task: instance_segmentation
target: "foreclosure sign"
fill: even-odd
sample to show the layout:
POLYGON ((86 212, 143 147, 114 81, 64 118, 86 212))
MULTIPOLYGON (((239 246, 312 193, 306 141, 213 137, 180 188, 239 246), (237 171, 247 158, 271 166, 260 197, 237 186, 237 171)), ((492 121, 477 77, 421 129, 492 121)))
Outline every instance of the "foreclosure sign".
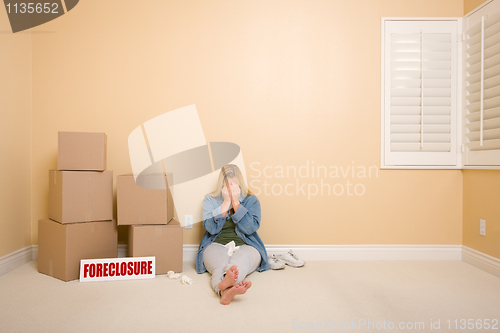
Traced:
POLYGON ((155 257, 135 257, 133 258, 121 258, 99 259, 89 259, 81 260, 80 265, 80 282, 118 280, 145 279, 155 278, 155 257))

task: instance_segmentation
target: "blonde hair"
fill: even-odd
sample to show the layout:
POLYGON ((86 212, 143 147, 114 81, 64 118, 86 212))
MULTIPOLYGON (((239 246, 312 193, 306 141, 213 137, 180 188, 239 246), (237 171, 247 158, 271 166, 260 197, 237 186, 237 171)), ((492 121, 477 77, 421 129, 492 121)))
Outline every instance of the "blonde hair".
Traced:
POLYGON ((221 171, 217 183, 216 189, 212 192, 208 194, 215 198, 221 196, 221 191, 224 185, 229 183, 228 179, 235 178, 237 179, 241 190, 241 194, 245 197, 253 193, 247 188, 243 176, 238 166, 232 164, 228 164, 221 168, 221 171))

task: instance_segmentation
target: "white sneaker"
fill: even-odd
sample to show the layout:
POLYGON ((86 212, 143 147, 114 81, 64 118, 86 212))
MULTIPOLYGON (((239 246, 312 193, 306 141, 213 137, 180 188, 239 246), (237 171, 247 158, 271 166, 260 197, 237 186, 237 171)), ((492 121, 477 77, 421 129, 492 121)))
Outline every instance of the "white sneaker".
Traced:
POLYGON ((277 270, 284 269, 286 265, 284 261, 280 259, 279 259, 274 255, 270 256, 268 256, 270 267, 273 270, 277 270))
POLYGON ((301 267, 305 265, 305 261, 299 258, 295 255, 291 249, 286 253, 281 255, 277 255, 276 258, 281 260, 285 262, 285 264, 290 266, 293 267, 301 267))

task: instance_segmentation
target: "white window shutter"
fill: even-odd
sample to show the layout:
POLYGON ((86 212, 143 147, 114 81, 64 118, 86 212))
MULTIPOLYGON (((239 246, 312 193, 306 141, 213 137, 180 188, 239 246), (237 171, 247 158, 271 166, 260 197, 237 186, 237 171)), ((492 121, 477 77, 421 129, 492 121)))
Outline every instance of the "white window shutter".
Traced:
POLYGON ((466 18, 464 26, 465 33, 464 54, 465 66, 463 94, 465 98, 463 127, 464 135, 464 164, 470 166, 500 166, 500 1, 494 1, 466 18))
POLYGON ((458 25, 456 21, 384 21, 384 36, 383 107, 383 166, 457 166, 457 160, 457 51, 458 25))

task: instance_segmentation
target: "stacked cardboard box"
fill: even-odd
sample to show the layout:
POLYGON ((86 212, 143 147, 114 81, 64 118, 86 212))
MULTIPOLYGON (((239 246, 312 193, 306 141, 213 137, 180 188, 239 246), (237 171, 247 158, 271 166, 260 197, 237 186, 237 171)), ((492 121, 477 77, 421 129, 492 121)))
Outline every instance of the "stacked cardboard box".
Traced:
POLYGON ((58 132, 58 170, 49 170, 49 219, 39 220, 38 271, 65 281, 73 280, 79 277, 80 259, 116 258, 117 254, 117 228, 113 216, 113 172, 106 170, 106 137, 105 133, 58 132))
POLYGON ((129 225, 128 256, 135 257, 156 256, 156 274, 165 274, 169 271, 182 272, 183 252, 183 230, 179 222, 173 219, 174 207, 168 184, 168 180, 172 175, 156 174, 141 176, 144 188, 136 184, 134 174, 117 176, 117 217, 118 225, 129 225), (158 189, 151 189, 156 186, 160 188, 158 189), (165 186, 157 186, 159 183, 165 186), (149 187, 146 183, 153 185, 149 187))

